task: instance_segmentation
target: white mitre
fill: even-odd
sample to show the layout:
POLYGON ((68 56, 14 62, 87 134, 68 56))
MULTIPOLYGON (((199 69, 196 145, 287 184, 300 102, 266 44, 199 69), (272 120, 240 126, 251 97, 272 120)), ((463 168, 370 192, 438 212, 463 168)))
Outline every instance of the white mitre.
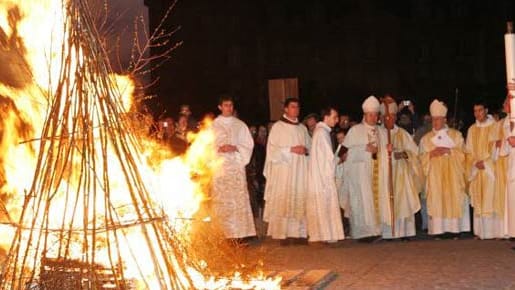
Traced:
MULTIPOLYGON (((397 114, 398 112, 398 105, 394 102, 392 102, 388 104, 388 113, 391 114, 397 114)), ((385 103, 384 102, 380 104, 380 111, 381 115, 385 115, 386 113, 385 103)))
POLYGON ((380 108, 380 104, 377 98, 373 96, 370 96, 363 102, 362 107, 364 113, 371 112, 379 112, 380 108))
POLYGON ((446 117, 448 108, 444 105, 445 104, 437 99, 436 99, 431 103, 430 108, 430 113, 432 117, 446 117))

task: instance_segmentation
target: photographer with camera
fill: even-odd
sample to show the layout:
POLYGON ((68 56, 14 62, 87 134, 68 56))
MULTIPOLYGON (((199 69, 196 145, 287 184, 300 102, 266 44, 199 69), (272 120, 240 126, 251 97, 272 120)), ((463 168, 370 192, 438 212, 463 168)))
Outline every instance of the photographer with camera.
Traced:
POLYGON ((397 118, 397 125, 407 131, 413 136, 415 132, 419 125, 418 115, 415 111, 414 103, 410 100, 404 100, 399 103, 399 112, 397 118))

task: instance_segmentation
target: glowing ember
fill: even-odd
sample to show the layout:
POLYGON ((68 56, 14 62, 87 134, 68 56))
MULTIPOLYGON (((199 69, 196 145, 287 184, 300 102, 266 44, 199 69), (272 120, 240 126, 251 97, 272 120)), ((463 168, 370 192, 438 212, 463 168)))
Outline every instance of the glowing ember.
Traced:
POLYGON ((281 279, 266 278, 261 272, 251 279, 238 273, 226 278, 206 277, 200 272, 207 267, 204 262, 195 260, 187 251, 194 216, 198 211, 211 176, 218 163, 212 149, 213 135, 207 126, 192 138, 192 145, 184 157, 171 158, 169 152, 147 136, 135 136, 128 117, 133 106, 134 82, 130 77, 112 74, 105 52, 100 44, 87 0, 2 0, 0 4, 0 60, 6 69, 0 76, 1 128, 2 137, 0 143, 2 180, 0 191, 4 196, 0 208, 0 247, 11 250, 2 268, 1 289, 24 288, 38 283, 47 288, 65 283, 56 273, 75 277, 75 282, 87 288, 187 289, 193 287, 207 289, 240 288, 277 289, 281 279), (102 281, 99 277, 101 271, 108 271, 113 278, 102 281), (62 266, 76 269, 71 272, 62 266))

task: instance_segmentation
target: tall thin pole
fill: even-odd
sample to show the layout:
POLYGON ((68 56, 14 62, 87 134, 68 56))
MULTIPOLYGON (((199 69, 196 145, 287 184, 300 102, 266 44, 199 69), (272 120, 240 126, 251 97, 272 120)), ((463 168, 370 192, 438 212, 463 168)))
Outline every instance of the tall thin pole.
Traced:
POLYGON ((513 22, 507 22, 507 31, 504 36, 505 40, 505 47, 506 67, 507 85, 508 97, 510 101, 510 115, 511 135, 514 136, 515 134, 515 126, 512 125, 515 123, 515 34, 513 30, 513 22))
POLYGON ((457 110, 458 106, 459 90, 458 88, 455 88, 455 92, 454 109, 453 116, 454 128, 457 129, 459 128, 459 123, 457 119, 457 110))
MULTIPOLYGON (((392 154, 392 153, 389 149, 388 152, 388 186, 389 198, 390 210, 391 226, 392 238, 395 238, 395 205, 394 201, 393 178, 392 154)), ((390 118, 389 105, 393 100, 385 98, 384 102, 385 114, 385 118, 390 118)), ((387 136, 388 146, 391 146, 392 142, 391 133, 391 128, 386 121, 384 125, 387 130, 387 136)))

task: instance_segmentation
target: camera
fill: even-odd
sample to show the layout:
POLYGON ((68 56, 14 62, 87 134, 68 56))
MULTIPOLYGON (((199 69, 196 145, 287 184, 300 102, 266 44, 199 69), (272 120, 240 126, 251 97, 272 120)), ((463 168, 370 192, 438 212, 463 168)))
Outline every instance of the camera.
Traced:
POLYGON ((411 104, 410 100, 403 100, 402 102, 404 106, 409 106, 411 104))

